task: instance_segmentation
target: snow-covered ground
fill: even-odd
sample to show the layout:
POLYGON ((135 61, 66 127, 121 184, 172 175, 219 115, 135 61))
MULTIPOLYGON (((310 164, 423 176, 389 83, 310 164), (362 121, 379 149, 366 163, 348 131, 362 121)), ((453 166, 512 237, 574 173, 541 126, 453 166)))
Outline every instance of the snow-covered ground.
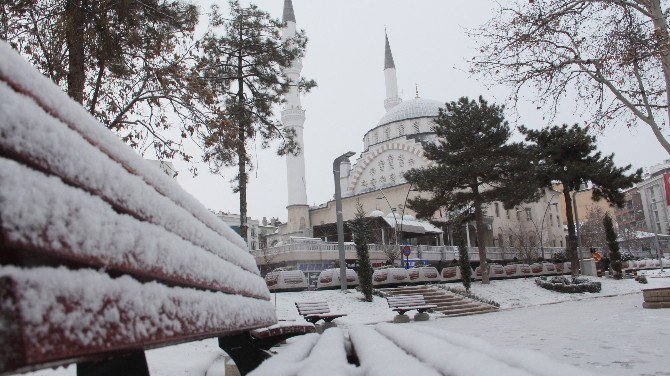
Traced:
MULTIPOLYGON (((598 373, 617 375, 670 375, 670 358, 667 354, 667 348, 670 343, 670 315, 668 310, 651 310, 642 308, 642 289, 670 286, 670 272, 653 279, 651 275, 658 272, 647 271, 649 283, 645 285, 631 280, 616 280, 597 278, 602 284, 602 293, 564 294, 545 290, 535 285, 533 278, 496 281, 487 286, 475 282, 471 291, 477 295, 500 303, 502 311, 488 314, 450 318, 434 318, 427 322, 404 324, 434 327, 481 338, 495 345, 536 350, 546 354, 558 361, 570 363, 598 373)), ((349 315, 335 320, 342 329, 355 324, 369 324, 392 320, 394 315, 382 298, 375 296, 372 303, 362 302, 360 293, 352 289, 344 295, 337 290, 274 293, 271 299, 276 300, 277 315, 280 320, 302 320, 293 304, 297 301, 327 300, 332 312, 343 312, 349 315)), ((212 339, 147 351, 147 357, 151 373, 155 376, 184 375, 210 376, 223 374, 223 353, 217 346, 217 340, 212 339)), ((56 376, 75 375, 75 367, 37 372, 31 375, 56 376)), ((462 286, 454 282, 451 287, 462 286)))

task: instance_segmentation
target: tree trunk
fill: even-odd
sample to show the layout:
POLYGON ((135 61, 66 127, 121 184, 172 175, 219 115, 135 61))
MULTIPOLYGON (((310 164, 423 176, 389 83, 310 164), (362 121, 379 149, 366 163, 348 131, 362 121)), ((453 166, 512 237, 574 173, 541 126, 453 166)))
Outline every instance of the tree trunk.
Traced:
POLYGON ((577 242, 574 223, 572 203, 570 193, 570 191, 565 189, 569 185, 565 182, 563 182, 563 193, 566 206, 566 214, 568 231, 567 248, 568 258, 571 263, 571 269, 572 277, 576 277, 578 275, 579 267, 579 260, 577 252, 577 242))
POLYGON ((87 0, 66 0, 65 8, 66 16, 66 44, 68 51, 67 94, 78 103, 83 104, 84 97, 85 75, 85 59, 84 38, 86 19, 86 14, 87 0))
MULTIPOLYGON (((238 56, 237 72, 238 76, 237 109, 239 118, 238 131, 238 143, 237 147, 238 161, 238 180, 240 207, 240 234, 248 244, 247 227, 247 183, 246 160, 247 158, 245 145, 246 137, 246 123, 248 120, 245 111, 244 96, 243 63, 241 50, 238 56)), ((242 39, 242 31, 240 28, 240 42, 242 39)))
POLYGON ((480 262, 480 268, 482 275, 482 284, 490 284, 488 265, 487 261, 485 244, 484 243, 485 239, 482 206, 481 199, 477 187, 473 187, 475 215, 477 242, 478 240, 478 251, 480 262))

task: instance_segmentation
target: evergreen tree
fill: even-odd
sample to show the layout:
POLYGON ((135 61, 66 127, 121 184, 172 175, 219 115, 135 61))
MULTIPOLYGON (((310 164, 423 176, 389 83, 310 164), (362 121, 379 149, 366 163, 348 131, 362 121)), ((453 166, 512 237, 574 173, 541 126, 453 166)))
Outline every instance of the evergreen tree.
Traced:
POLYGON ((358 259, 358 270, 359 284, 365 300, 369 302, 373 300, 372 291, 373 293, 372 277, 373 271, 370 262, 368 246, 368 242, 370 235, 370 223, 366 220, 364 210, 361 203, 357 201, 357 209, 355 215, 354 220, 348 223, 348 227, 351 229, 356 250, 358 259))
POLYGON ((536 165, 538 182, 545 187, 551 187, 556 182, 560 182, 566 206, 566 214, 568 230, 567 253, 572 266, 572 276, 577 277, 579 266, 571 194, 587 183, 593 183, 593 189, 592 198, 597 201, 603 199, 620 208, 624 202, 624 194, 622 190, 631 187, 641 180, 642 170, 640 169, 629 175, 625 173, 632 167, 629 165, 622 168, 616 167, 613 160, 614 155, 602 156, 601 152, 596 152, 596 138, 575 124, 571 127, 566 125, 534 130, 521 127, 519 129, 533 145, 532 150, 536 165))
POLYGON ((463 285, 468 292, 471 285, 471 279, 472 269, 471 269, 467 245, 465 237, 464 231, 460 225, 454 234, 454 239, 457 246, 458 247, 459 257, 458 263, 461 275, 463 285))
POLYGON ((617 235, 615 231, 613 221, 608 213, 603 219, 603 225, 605 229, 607 242, 610 253, 610 265, 614 272, 614 277, 618 279, 622 277, 622 267, 621 254, 619 248, 619 244, 617 240, 617 235))
POLYGON ((212 97, 194 71, 193 38, 199 15, 196 5, 186 0, 144 0, 140 1, 88 0, 12 0, 0 2, 0 38, 5 39, 43 73, 66 91, 72 99, 80 103, 97 119, 119 135, 128 144, 143 151, 151 147, 159 159, 179 157, 188 162, 193 156, 184 149, 183 141, 193 136, 198 128, 206 122, 210 115, 206 104, 212 97))
POLYGON ((526 174, 532 168, 524 146, 518 143, 509 143, 511 132, 508 124, 504 119, 502 106, 490 105, 481 97, 477 101, 462 97, 458 101, 445 103, 445 108, 440 110, 433 129, 438 138, 436 143, 425 145, 424 155, 435 164, 422 169, 412 169, 405 174, 406 180, 422 191, 432 192, 432 197, 428 199, 419 197, 408 201, 408 206, 416 212, 418 217, 429 218, 441 208, 456 214, 463 223, 474 219, 477 230, 477 242, 482 268, 482 283, 489 283, 485 246, 484 205, 496 201, 502 201, 506 207, 511 207, 533 196, 537 191, 536 186, 528 181, 532 174, 526 174))
POLYGON ((201 45, 205 52, 198 65, 216 95, 217 118, 202 136, 205 144, 205 161, 209 163, 213 172, 218 173, 223 167, 237 166, 234 191, 239 194, 240 210, 240 234, 246 234, 248 172, 252 168, 247 145, 251 140, 260 140, 263 148, 269 147, 270 141, 281 139, 281 144, 278 148, 278 155, 301 152, 294 138, 295 131, 284 127, 274 119, 277 106, 284 102, 284 97, 292 84, 305 91, 313 87, 316 83, 302 79, 294 84, 282 73, 294 60, 303 56, 306 42, 303 31, 298 32, 294 38, 282 39, 281 34, 282 23, 254 5, 243 8, 237 0, 230 0, 230 15, 226 17, 220 14, 216 5, 212 9, 210 24, 223 32, 219 36, 214 30, 204 37, 201 45))

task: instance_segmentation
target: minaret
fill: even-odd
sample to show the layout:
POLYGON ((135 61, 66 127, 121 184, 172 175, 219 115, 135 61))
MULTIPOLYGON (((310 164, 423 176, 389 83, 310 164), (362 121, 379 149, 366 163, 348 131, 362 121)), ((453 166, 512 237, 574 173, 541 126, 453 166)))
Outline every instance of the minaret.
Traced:
MULTIPOLYGON (((290 89, 286 96, 285 108, 281 113, 281 119, 284 126, 295 131, 296 142, 300 148, 300 153, 296 155, 287 155, 286 159, 287 163, 288 213, 287 233, 294 233, 311 227, 306 192, 303 129, 305 118, 305 112, 301 106, 299 89, 297 85, 299 81, 302 68, 301 60, 297 59, 292 62, 290 67, 285 69, 285 73, 290 81, 290 89)), ((296 22, 293 7, 291 0, 284 1, 282 37, 284 41, 296 35, 296 22)))
POLYGON ((392 53, 390 47, 388 37, 385 30, 385 51, 384 72, 386 91, 386 98, 384 102, 384 106, 387 112, 398 104, 402 102, 398 95, 396 71, 392 53))

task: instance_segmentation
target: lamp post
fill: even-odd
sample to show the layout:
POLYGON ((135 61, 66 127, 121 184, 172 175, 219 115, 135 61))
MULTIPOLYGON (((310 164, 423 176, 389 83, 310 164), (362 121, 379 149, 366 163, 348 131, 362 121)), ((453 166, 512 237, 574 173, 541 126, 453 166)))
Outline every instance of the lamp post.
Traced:
POLYGON ((346 266, 344 246, 344 236, 342 212, 341 192, 340 181, 340 166, 342 162, 355 154, 355 152, 348 152, 336 158, 333 163, 333 171, 335 186, 336 217, 337 219, 338 245, 340 269, 340 278, 341 290, 342 292, 346 291, 347 286, 346 275, 346 266))
MULTIPOLYGON (((395 214, 395 210, 391 205, 383 190, 380 187, 380 191, 382 195, 382 197, 377 197, 378 201, 379 200, 383 198, 387 203, 389 207, 390 211, 394 218, 395 224, 394 232, 395 236, 395 242, 394 249, 399 250, 398 247, 398 223, 397 218, 395 214)), ((401 256, 401 265, 402 267, 404 265, 404 261, 401 253, 400 258, 401 256)))

